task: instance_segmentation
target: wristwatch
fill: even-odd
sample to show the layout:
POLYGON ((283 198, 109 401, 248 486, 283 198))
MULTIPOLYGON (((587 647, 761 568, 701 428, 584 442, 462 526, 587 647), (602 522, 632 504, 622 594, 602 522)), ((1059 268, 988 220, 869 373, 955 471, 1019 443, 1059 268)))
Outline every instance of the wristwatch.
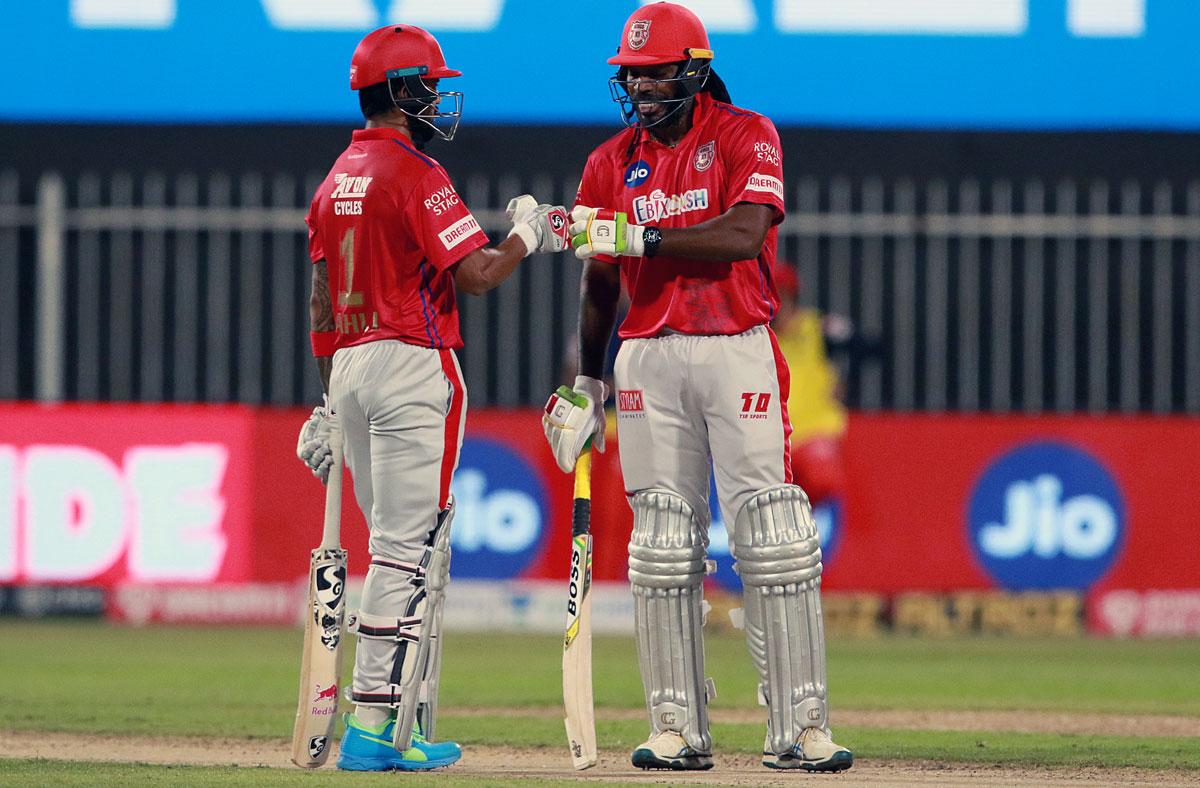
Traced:
POLYGON ((642 239, 644 256, 648 258, 655 256, 662 241, 662 235, 660 230, 654 226, 648 226, 644 228, 642 239))

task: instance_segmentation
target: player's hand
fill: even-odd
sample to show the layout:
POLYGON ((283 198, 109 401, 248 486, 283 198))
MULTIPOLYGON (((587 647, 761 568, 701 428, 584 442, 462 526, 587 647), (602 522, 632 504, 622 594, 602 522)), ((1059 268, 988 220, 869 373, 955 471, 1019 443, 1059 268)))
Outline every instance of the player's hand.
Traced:
POLYGON ((608 388, 602 381, 584 376, 577 376, 573 389, 562 385, 549 399, 542 419, 544 431, 557 464, 565 473, 574 470, 576 460, 590 438, 595 449, 603 454, 605 447, 605 431, 606 423, 604 409, 608 388))
POLYGON ((571 243, 577 257, 582 260, 600 254, 615 256, 644 256, 643 235, 645 227, 628 223, 627 214, 606 209, 577 206, 570 213, 571 222, 569 228, 571 243))
POLYGON ((564 207, 537 203, 536 199, 526 194, 510 199, 505 212, 514 225, 508 236, 519 235, 525 243, 528 254, 549 252, 554 253, 564 250, 569 242, 569 235, 567 231, 568 218, 564 207))
POLYGON ((332 416, 328 408, 327 404, 315 407, 311 415, 301 428, 297 444, 297 455, 323 484, 327 482, 330 470, 334 461, 330 441, 330 433, 332 429, 332 416))

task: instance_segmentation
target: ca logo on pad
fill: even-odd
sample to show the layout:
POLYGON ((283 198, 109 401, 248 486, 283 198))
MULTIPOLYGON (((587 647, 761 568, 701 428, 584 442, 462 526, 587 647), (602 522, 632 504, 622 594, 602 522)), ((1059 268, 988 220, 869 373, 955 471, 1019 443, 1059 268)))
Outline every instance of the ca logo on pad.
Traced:
POLYGON ((1085 589, 1105 576, 1114 564, 1124 541, 1125 507, 1116 480, 1096 458, 1079 448, 1056 442, 1039 442, 1014 448, 991 463, 977 482, 970 499, 968 521, 971 544, 981 564, 998 585, 1013 590, 1085 589))

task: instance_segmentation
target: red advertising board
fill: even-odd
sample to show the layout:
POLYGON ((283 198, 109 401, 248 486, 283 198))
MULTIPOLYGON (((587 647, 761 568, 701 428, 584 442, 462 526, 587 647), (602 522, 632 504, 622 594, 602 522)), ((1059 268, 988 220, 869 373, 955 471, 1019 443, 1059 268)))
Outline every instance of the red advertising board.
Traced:
MULTIPOLYGON (((826 560, 825 588, 883 593, 999 588, 1018 590, 1073 589, 1099 595, 1118 590, 1200 589, 1200 556, 1192 546, 1200 495, 1200 420, 1183 418, 854 415, 843 447, 847 488, 817 511, 826 560)), ((0 583, 181 584, 291 583, 303 574, 320 531, 323 489, 294 456, 296 433, 308 413, 299 409, 254 409, 243 407, 83 405, 52 406, 0 405, 0 583)), ((561 578, 568 562, 572 479, 558 470, 544 444, 537 409, 472 410, 454 492, 459 505, 453 531, 453 576, 472 579, 561 578)), ((623 580, 631 517, 619 472, 615 434, 605 455, 596 456, 593 485, 596 580, 623 580)), ((349 493, 344 496, 343 540, 350 551, 352 575, 364 573, 368 559, 366 525, 349 493)), ((1117 596, 1110 618, 1135 630, 1168 603, 1151 600, 1134 611, 1128 599, 1117 596)), ((713 547, 719 585, 736 586, 719 511, 714 509, 713 547)))

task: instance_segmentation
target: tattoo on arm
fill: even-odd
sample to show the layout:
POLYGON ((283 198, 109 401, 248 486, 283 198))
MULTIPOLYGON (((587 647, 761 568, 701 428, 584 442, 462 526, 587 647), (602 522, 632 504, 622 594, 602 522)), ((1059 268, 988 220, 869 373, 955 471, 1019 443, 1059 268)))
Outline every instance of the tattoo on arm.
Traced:
MULTIPOLYGON (((310 299, 310 326, 312 331, 317 332, 331 331, 335 328, 331 293, 329 285, 327 264, 325 260, 320 260, 312 266, 312 289, 310 299)), ((332 357, 315 359, 324 392, 328 393, 332 364, 332 357)))
POLYGON ((334 330, 334 320, 331 294, 329 285, 327 264, 325 260, 321 260, 313 265, 312 284, 312 292, 310 300, 310 317, 311 331, 320 332, 334 330))

